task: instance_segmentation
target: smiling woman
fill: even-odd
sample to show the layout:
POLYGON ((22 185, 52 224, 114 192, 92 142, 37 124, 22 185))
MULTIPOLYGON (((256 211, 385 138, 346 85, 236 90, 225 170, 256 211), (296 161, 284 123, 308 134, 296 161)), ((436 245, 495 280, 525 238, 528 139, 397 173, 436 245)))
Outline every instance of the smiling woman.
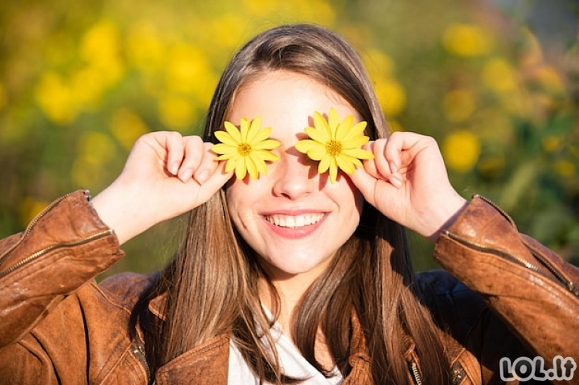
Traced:
POLYGON ((519 234, 509 215, 478 195, 467 201, 452 188, 436 140, 413 132, 388 133, 382 110, 360 59, 345 40, 325 28, 301 24, 272 28, 249 41, 232 59, 222 75, 212 100, 203 136, 184 136, 175 132, 154 132, 138 138, 120 176, 92 200, 86 191, 76 191, 56 201, 32 221, 25 232, 0 241, 0 378, 14 384, 76 384, 80 381, 93 384, 346 384, 497 384, 501 363, 535 355, 548 363, 561 356, 569 364, 579 353, 579 272, 532 238, 519 234), (119 274, 97 284, 93 279, 125 255, 119 246, 157 223, 190 212, 183 244, 164 269, 152 275, 119 274), (435 243, 434 258, 445 270, 414 274, 405 236, 407 227, 435 243))

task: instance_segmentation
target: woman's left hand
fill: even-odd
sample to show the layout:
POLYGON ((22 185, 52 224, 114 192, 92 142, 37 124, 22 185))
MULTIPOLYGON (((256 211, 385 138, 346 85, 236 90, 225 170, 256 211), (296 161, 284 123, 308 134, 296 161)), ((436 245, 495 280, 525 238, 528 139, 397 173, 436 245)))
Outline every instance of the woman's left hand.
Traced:
POLYGON ((466 204, 466 200, 455 191, 449 181, 445 165, 437 143, 433 138, 409 132, 395 132, 387 139, 380 139, 367 144, 366 149, 372 152, 375 158, 364 162, 364 168, 359 168, 351 176, 352 181, 368 202, 378 209, 382 214, 433 241, 437 239, 441 229, 452 221, 466 204))

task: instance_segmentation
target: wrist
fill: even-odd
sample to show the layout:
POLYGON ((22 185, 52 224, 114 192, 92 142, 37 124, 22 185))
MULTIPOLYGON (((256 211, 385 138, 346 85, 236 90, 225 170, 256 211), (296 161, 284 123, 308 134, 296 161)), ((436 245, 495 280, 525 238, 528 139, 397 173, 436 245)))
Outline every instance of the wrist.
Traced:
POLYGON ((426 238, 435 243, 442 231, 452 225, 468 205, 468 201, 457 194, 454 198, 446 201, 439 208, 439 213, 432 228, 434 229, 426 238))

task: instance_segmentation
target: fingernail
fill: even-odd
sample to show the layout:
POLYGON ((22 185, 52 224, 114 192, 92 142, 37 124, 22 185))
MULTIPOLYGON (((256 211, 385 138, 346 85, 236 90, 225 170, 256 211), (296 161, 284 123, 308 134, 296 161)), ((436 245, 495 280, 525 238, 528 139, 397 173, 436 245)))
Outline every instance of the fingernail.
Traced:
POLYGON ((187 182, 191 177, 193 172, 192 169, 184 169, 186 170, 182 171, 180 177, 179 177, 183 182, 187 182))
POLYGON ((178 170, 180 165, 179 162, 174 162, 171 167, 170 170, 171 174, 173 175, 177 175, 178 170))
POLYGON ((391 176, 389 179, 391 184, 397 188, 403 187, 402 186, 402 182, 399 178, 395 176, 391 176))
POLYGON ((195 178, 196 181, 200 184, 201 184, 207 181, 209 177, 209 171, 207 170, 201 170, 200 172, 196 173, 195 178))

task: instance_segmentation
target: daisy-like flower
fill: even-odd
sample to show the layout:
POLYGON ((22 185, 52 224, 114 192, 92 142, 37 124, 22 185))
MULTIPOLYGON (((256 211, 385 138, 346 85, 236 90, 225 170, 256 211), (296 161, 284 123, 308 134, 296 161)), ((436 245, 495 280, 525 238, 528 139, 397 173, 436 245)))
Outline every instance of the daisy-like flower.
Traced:
POLYGON ((255 117, 253 121, 243 118, 240 123, 240 129, 230 122, 224 122, 225 131, 216 131, 215 135, 221 143, 216 144, 211 147, 212 151, 219 155, 216 159, 217 161, 226 160, 225 172, 229 172, 235 169, 235 174, 238 179, 244 179, 247 173, 254 179, 258 178, 259 173, 263 174, 267 173, 266 161, 275 161, 280 158, 270 151, 281 145, 277 140, 268 139, 271 133, 271 127, 260 129, 261 121, 260 117, 255 117))
POLYGON ((329 114, 329 118, 327 121, 323 115, 318 112, 314 112, 314 127, 308 127, 304 129, 310 138, 298 141, 295 146, 298 151, 307 155, 312 160, 319 161, 317 172, 321 174, 329 170, 330 182, 334 183, 337 177, 338 168, 348 174, 352 174, 356 167, 363 167, 362 163, 359 159, 374 159, 373 154, 360 148, 363 144, 368 143, 369 137, 362 135, 367 123, 364 121, 354 124, 354 118, 351 114, 340 122, 335 108, 331 108, 329 114))

